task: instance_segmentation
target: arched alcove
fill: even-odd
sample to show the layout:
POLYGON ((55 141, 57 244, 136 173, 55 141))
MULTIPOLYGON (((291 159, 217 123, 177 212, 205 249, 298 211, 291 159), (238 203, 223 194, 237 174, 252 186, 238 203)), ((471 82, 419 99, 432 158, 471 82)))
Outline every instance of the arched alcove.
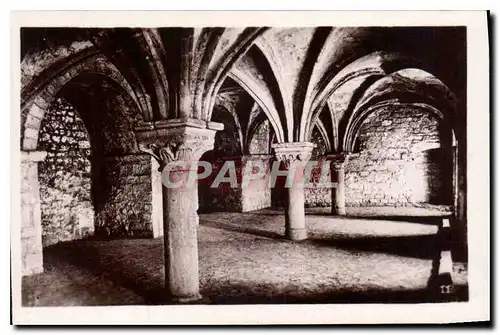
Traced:
POLYGON ((131 98, 122 88, 106 76, 95 74, 82 74, 75 77, 61 89, 61 93, 69 101, 79 106, 87 121, 92 126, 92 173, 93 197, 96 213, 96 235, 104 237, 149 237, 153 236, 154 219, 153 214, 154 201, 152 193, 153 181, 154 168, 150 156, 138 150, 134 129, 135 125, 142 121, 143 117, 136 105, 131 98))
POLYGON ((92 203, 91 188, 91 141, 85 125, 74 107, 63 98, 58 98, 51 105, 47 111, 41 125, 39 140, 39 149, 47 152, 47 156, 39 165, 39 175, 41 206, 42 230, 42 244, 46 246, 60 242, 82 238, 92 235, 94 231, 94 207, 92 203))
POLYGON ((445 139, 452 136, 446 129, 440 117, 434 113, 432 108, 423 104, 398 103, 394 102, 374 109, 361 124, 355 146, 355 153, 350 157, 346 170, 346 202, 348 206, 403 206, 424 204, 443 205, 451 205, 453 197, 452 183, 453 167, 451 148, 445 139))

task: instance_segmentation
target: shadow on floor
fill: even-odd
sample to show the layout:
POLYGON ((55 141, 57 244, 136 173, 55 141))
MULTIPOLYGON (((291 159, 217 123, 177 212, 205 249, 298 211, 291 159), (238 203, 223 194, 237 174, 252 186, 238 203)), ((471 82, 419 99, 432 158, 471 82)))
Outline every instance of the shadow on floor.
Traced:
MULTIPOLYGON (((71 242, 63 243, 44 249, 45 262, 49 270, 61 267, 62 263, 72 264, 80 269, 84 269, 98 278, 108 280, 135 293, 143 298, 146 305, 156 305, 167 304, 164 292, 163 264, 162 260, 163 246, 157 241, 145 240, 131 252, 131 245, 124 243, 108 242, 98 243, 94 241, 90 243, 71 242), (141 253, 142 257, 133 257, 133 253, 141 253)), ((466 286, 458 286, 454 294, 446 296, 440 295, 428 289, 410 290, 380 290, 374 289, 363 291, 342 290, 304 293, 293 293, 294 289, 285 289, 286 294, 280 293, 280 289, 273 284, 260 291, 264 284, 251 282, 242 284, 213 282, 202 286, 202 293, 205 298, 195 304, 268 304, 299 303, 409 303, 455 301, 466 301, 468 297, 468 290, 466 286)), ((78 289, 87 290, 93 294, 107 294, 98 287, 88 287, 80 284, 78 289)), ((324 241, 307 241, 303 243, 324 243, 324 241)), ((401 240, 399 245, 404 245, 409 242, 401 240)), ((412 244, 419 243, 417 238, 412 244)))
POLYGON ((206 220, 202 219, 204 220, 200 220, 200 225, 213 228, 222 229, 229 231, 249 234, 257 236, 275 239, 280 240, 284 240, 284 236, 280 234, 274 232, 257 229, 249 227, 240 226, 211 221, 206 220))
POLYGON ((210 301, 209 304, 227 304, 232 305, 245 304, 336 304, 381 303, 432 303, 468 301, 468 287, 464 285, 456 286, 454 294, 444 295, 435 293, 429 289, 407 290, 381 290, 374 289, 363 291, 335 291, 316 294, 308 294, 307 296, 281 295, 273 295, 259 294, 254 292, 248 293, 249 288, 244 286, 232 286, 232 290, 238 290, 246 293, 236 296, 224 296, 216 295, 212 292, 202 292, 206 301, 210 301))
POLYGON ((306 242, 322 246, 326 246, 338 248, 346 250, 370 252, 381 252, 400 256, 424 259, 434 259, 437 252, 439 253, 436 234, 431 235, 399 236, 385 236, 363 237, 336 238, 326 239, 320 239, 310 238, 306 242))
MULTIPOLYGON (((318 238, 310 237, 306 240, 299 243, 311 243, 320 246, 333 247, 341 249, 354 251, 375 252, 385 253, 400 256, 424 259, 436 259, 436 254, 440 253, 438 236, 434 234, 427 235, 375 236, 340 238, 336 237, 330 238, 318 238)), ((204 226, 228 231, 241 233, 278 240, 291 242, 283 236, 285 235, 270 231, 206 220, 200 220, 200 225, 204 226)), ((460 247, 453 247, 452 252, 454 261, 465 262, 466 258, 460 247)), ((436 226, 440 220, 435 218, 436 226)))
MULTIPOLYGON (((306 216, 321 217, 332 219, 353 220, 362 220, 367 219, 377 221, 391 221, 415 223, 430 225, 439 225, 443 217, 448 217, 447 213, 432 215, 422 215, 420 216, 412 214, 404 215, 383 215, 379 213, 374 213, 358 214, 336 215, 332 214, 328 211, 315 211, 306 209, 306 216)), ((268 208, 268 209, 252 211, 238 214, 244 217, 246 215, 254 217, 262 216, 265 217, 269 217, 284 216, 284 208, 268 208)), ((199 214, 212 214, 215 212, 207 212, 199 214)))
POLYGON ((306 213, 306 216, 316 216, 334 219, 351 220, 366 220, 368 219, 372 221, 390 221, 405 222, 422 224, 431 225, 439 225, 443 217, 437 216, 413 216, 393 215, 389 216, 361 215, 352 215, 338 216, 330 214, 324 213, 317 213, 313 212, 311 213, 306 213))
MULTIPOLYGON (((61 243, 44 249, 44 260, 45 264, 51 264, 50 266, 57 267, 57 263, 64 262, 87 270, 95 275, 112 282, 136 293, 144 298, 145 304, 150 305, 160 304, 165 300, 163 271, 155 276, 151 276, 148 272, 149 269, 138 264, 134 264, 130 257, 124 257, 119 250, 116 254, 109 247, 105 255, 102 247, 97 246, 95 240, 92 243, 81 243, 75 242, 61 243)), ((162 260, 156 262, 163 268, 163 247, 160 245, 161 252, 151 256, 157 259, 159 255, 162 260)))

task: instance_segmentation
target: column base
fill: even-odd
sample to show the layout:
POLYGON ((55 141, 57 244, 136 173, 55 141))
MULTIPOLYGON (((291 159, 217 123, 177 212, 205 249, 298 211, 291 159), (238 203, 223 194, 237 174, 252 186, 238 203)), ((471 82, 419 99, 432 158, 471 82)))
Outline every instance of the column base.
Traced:
POLYGON ((176 297, 172 297, 171 300, 173 303, 182 304, 192 303, 195 302, 199 301, 203 299, 202 295, 198 293, 199 294, 197 294, 190 296, 176 297))
POLYGON ((332 214, 335 215, 346 215, 346 208, 344 207, 332 207, 332 214))
POLYGON ((304 228, 295 229, 291 228, 286 228, 285 235, 287 239, 295 241, 299 241, 307 239, 307 230, 304 228))

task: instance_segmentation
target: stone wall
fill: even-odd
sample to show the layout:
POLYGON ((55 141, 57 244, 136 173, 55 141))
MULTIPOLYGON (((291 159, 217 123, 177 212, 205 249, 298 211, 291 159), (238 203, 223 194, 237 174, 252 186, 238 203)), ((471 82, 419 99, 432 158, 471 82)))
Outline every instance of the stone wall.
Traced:
POLYGON ((255 132, 250 140, 249 146, 248 150, 250 154, 270 154, 271 127, 271 126, 268 120, 266 120, 256 128, 255 132))
MULTIPOLYGON (((217 187, 211 187, 213 182, 226 162, 226 161, 230 161, 234 162, 235 169, 238 177, 241 173, 241 156, 234 157, 216 156, 215 152, 210 152, 202 156, 201 160, 210 162, 212 165, 212 172, 210 176, 198 182, 199 204, 199 212, 242 212, 242 191, 240 186, 234 187, 228 182, 223 182, 217 187)), ((225 176, 229 176, 229 172, 226 172, 225 176)))
MULTIPOLYGON (((245 169, 247 164, 251 161, 258 160, 262 164, 262 168, 266 171, 265 175, 257 179, 251 179, 247 185, 243 185, 242 196, 242 211, 245 212, 269 207, 272 205, 271 200, 271 196, 272 190, 269 186, 270 173, 272 161, 270 153, 271 130, 271 126, 268 120, 266 120, 258 126, 250 141, 248 150, 250 155, 243 157, 243 169, 245 169)), ((252 173, 258 174, 257 168, 256 167, 252 173)))
POLYGON ((41 206, 41 213, 43 232, 43 245, 47 246, 58 242, 82 238, 92 234, 94 230, 94 212, 91 196, 91 163, 90 159, 91 153, 89 137, 82 121, 72 106, 62 99, 57 99, 46 113, 41 126, 39 141, 39 149, 47 152, 46 159, 39 163, 39 175, 41 206))
POLYGON ((152 204, 151 157, 147 155, 125 155, 105 158, 101 165, 98 183, 95 183, 96 195, 96 235, 110 237, 153 237, 152 212, 152 204))
MULTIPOLYGON (((203 155, 200 160, 212 163, 212 172, 210 176, 204 179, 199 181, 198 189, 199 195, 199 208, 200 212, 216 212, 220 211, 231 212, 243 212, 255 210, 271 206, 271 190, 268 184, 268 180, 270 168, 269 157, 270 126, 268 121, 264 121, 256 130, 250 142, 249 150, 252 154, 241 156, 241 150, 238 145, 239 142, 236 128, 230 125, 225 130, 216 134, 214 150, 203 155), (237 183, 236 187, 232 187, 229 182, 224 182, 215 188, 210 187, 224 165, 228 161, 234 163, 236 173, 237 183), (257 160, 261 161, 267 172, 262 178, 250 180, 247 185, 242 185, 242 177, 248 161, 257 160)), ((228 171, 225 176, 229 176, 228 171)))
MULTIPOLYGON (((130 100, 119 94, 111 86, 101 85, 95 89, 107 90, 103 96, 96 94, 96 104, 100 107, 99 116, 95 121, 99 130, 94 136, 93 147, 95 153, 93 161, 93 184, 96 213, 96 235, 103 237, 153 237, 153 222, 152 173, 151 156, 141 153, 138 149, 133 126, 143 117, 130 100)), ((161 205, 161 201, 155 201, 155 206, 161 205)), ((158 192, 157 186, 154 191, 158 192)))
POLYGON ((444 204, 449 204, 452 198, 451 189, 452 173, 451 166, 451 148, 445 149, 441 147, 439 120, 437 116, 428 110, 416 105, 395 105, 381 108, 370 114, 361 126, 357 142, 357 154, 351 156, 346 166, 346 206, 402 206, 421 203, 444 204))
MULTIPOLYGON (((212 163, 212 174, 208 177, 199 181, 198 190, 199 190, 200 212, 245 212, 270 207, 271 205, 271 188, 269 187, 270 155, 246 155, 235 157, 203 157, 212 163), (226 162, 234 162, 236 181, 236 185, 231 185, 230 182, 223 182, 217 187, 210 187, 226 162), (260 174, 259 169, 255 165, 259 164, 266 173, 258 177, 250 177, 247 183, 243 184, 243 175, 250 163, 253 167, 251 174, 255 175, 260 174), (252 163, 256 161, 260 163, 252 163)), ((226 172, 225 176, 229 177, 229 172, 226 172)))
POLYGON ((233 122, 224 121, 216 121, 224 124, 224 129, 216 132, 214 143, 214 152, 219 155, 230 156, 236 156, 241 155, 242 150, 241 149, 240 141, 237 129, 233 122))

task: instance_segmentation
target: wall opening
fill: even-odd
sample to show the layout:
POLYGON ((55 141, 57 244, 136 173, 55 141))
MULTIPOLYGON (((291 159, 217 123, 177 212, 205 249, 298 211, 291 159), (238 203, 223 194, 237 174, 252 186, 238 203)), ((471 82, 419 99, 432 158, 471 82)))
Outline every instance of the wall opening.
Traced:
POLYGON ((46 112, 42 122, 39 138, 39 149, 47 152, 47 158, 39 164, 39 177, 41 201, 42 233, 42 241, 44 247, 60 242, 83 238, 93 234, 94 230, 94 207, 92 203, 91 188, 91 150, 90 137, 82 120, 73 106, 63 98, 59 97, 52 104, 46 112))
POLYGON ((453 170, 452 149, 445 139, 449 135, 451 140, 451 134, 444 133, 444 128, 440 119, 435 113, 420 105, 404 104, 395 104, 377 109, 364 120, 359 131, 355 147, 355 154, 351 156, 346 167, 346 205, 351 206, 406 206, 426 204, 448 206, 452 204, 453 198, 453 170))
MULTIPOLYGON (((219 122, 224 124, 224 129, 215 133, 214 149, 206 152, 201 156, 200 161, 209 162, 212 166, 212 173, 206 178, 198 181, 199 212, 237 212, 241 211, 241 188, 232 188, 229 182, 223 182, 217 187, 211 187, 213 182, 223 167, 226 161, 230 161, 234 162, 237 173, 241 172, 241 158, 242 150, 237 127, 235 122, 232 117, 228 112, 224 111, 223 107, 216 106, 212 115, 212 121, 219 122)), ((204 168, 200 168, 200 173, 203 169, 204 168)), ((226 176, 229 176, 227 171, 226 176)))

